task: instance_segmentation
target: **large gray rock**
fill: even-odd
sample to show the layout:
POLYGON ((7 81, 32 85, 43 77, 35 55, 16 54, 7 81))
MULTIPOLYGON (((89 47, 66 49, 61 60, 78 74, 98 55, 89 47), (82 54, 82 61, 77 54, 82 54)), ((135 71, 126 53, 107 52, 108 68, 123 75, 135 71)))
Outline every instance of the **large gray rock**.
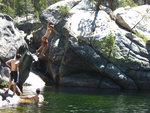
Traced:
POLYGON ((0 89, 0 107, 11 105, 18 104, 20 99, 20 97, 16 95, 13 96, 13 93, 10 89, 8 93, 4 93, 6 92, 6 89, 0 89))
POLYGON ((82 0, 72 0, 74 1, 70 0, 64 0, 59 2, 58 2, 50 6, 40 14, 40 20, 43 22, 49 22, 47 21, 54 23, 55 23, 55 24, 60 22, 62 18, 58 11, 61 5, 62 6, 67 5, 70 9, 80 2, 82 0))
MULTIPOLYGON (((12 58, 17 54, 15 53, 19 53, 23 55, 27 50, 28 52, 28 46, 25 41, 24 38, 25 35, 24 32, 20 32, 14 25, 13 20, 10 16, 4 14, 0 14, 0 25, 1 23, 0 30, 0 61, 1 59, 4 63, 2 65, 1 63, 0 73, 1 77, 0 78, 2 81, 7 81, 8 83, 10 74, 10 70, 9 68, 4 65, 6 64, 4 64, 6 61, 12 58)), ((25 71, 20 73, 25 77, 25 74, 28 73, 29 73, 29 68, 28 70, 24 70, 26 69, 25 63, 26 65, 27 63, 26 59, 23 64, 24 67, 19 68, 21 69, 25 69, 23 70, 25 71)), ((23 77, 21 80, 25 80, 23 77)), ((28 62, 32 63, 31 61, 28 62)), ((29 65, 28 65, 29 67, 31 66, 29 65)))
POLYGON ((116 20, 120 25, 128 30, 133 30, 131 31, 135 30, 139 32, 141 34, 145 36, 150 37, 150 25, 146 23, 150 23, 150 21, 149 17, 150 13, 149 8, 150 10, 150 5, 142 5, 144 6, 140 6, 131 8, 130 7, 126 8, 120 8, 115 11, 116 16, 116 20), (138 25, 135 24, 139 23, 138 24, 138 25))
POLYGON ((138 70, 140 71, 129 70, 128 72, 128 76, 130 76, 135 82, 139 90, 140 89, 149 89, 150 81, 149 83, 150 79, 150 72, 142 71, 138 70))
POLYGON ((137 87, 135 83, 132 79, 127 76, 122 72, 115 66, 112 64, 108 64, 105 70, 106 73, 109 79, 110 77, 112 81, 113 80, 115 83, 120 84, 118 85, 125 89, 137 89, 137 87))
POLYGON ((75 86, 90 87, 99 87, 99 81, 100 83, 98 76, 97 77, 94 75, 92 75, 88 74, 90 75, 83 73, 84 74, 80 73, 78 74, 77 74, 66 76, 62 78, 63 86, 75 86))
POLYGON ((24 39, 25 34, 24 33, 19 31, 14 25, 13 23, 13 19, 9 16, 4 14, 0 14, 0 59, 4 61, 5 61, 13 57, 14 55, 15 57, 16 52, 19 47, 23 45, 26 46, 27 46, 27 45, 24 39))
MULTIPOLYGON (((47 73, 53 73, 54 76, 59 75, 60 85, 87 86, 92 86, 104 88, 105 87, 109 88, 124 89, 139 89, 150 88, 149 83, 144 79, 143 80, 144 86, 140 83, 137 84, 138 80, 136 77, 137 73, 133 79, 133 73, 127 73, 130 72, 138 71, 146 72, 144 71, 150 72, 150 67, 149 63, 150 57, 147 47, 144 41, 137 36, 133 35, 129 32, 138 20, 141 19, 146 12, 146 10, 150 6, 141 6, 127 9, 116 10, 115 13, 117 21, 112 20, 111 15, 105 10, 95 11, 96 4, 93 3, 88 0, 82 0, 80 1, 69 1, 69 4, 65 1, 58 2, 42 12, 40 18, 43 24, 43 30, 45 30, 47 21, 52 21, 56 22, 55 29, 58 32, 53 32, 49 39, 48 61, 51 61, 51 63, 57 65, 58 69, 54 70, 50 66, 50 72, 47 73), (115 42, 113 48, 111 47, 111 51, 109 55, 107 54, 108 52, 104 44, 105 44, 106 37, 110 36, 111 33, 115 38, 115 42), (70 8, 70 15, 67 17, 61 17, 58 12, 58 8, 63 4, 67 4, 70 8), (88 73, 92 73, 98 77, 96 79, 88 73), (120 25, 124 27, 127 29, 123 29, 120 25), (140 10, 143 7, 144 11, 140 10), (138 15, 135 17, 132 15, 138 15), (74 5, 69 6, 73 3, 74 5), (85 76, 85 80, 83 79, 85 76)), ((147 18, 133 29, 136 30, 140 33, 146 36, 150 36, 149 28, 148 24, 146 27, 142 28, 144 26, 144 22, 146 23, 150 21, 150 19, 147 18)), ((141 76, 145 78, 142 74, 141 76)))
MULTIPOLYGON (((49 22, 54 24, 56 25, 55 29, 60 28, 66 23, 62 22, 63 20, 62 16, 60 15, 58 11, 61 6, 67 5, 70 9, 79 3, 82 0, 64 0, 62 1, 61 1, 48 7, 48 8, 43 11, 42 12, 39 16, 40 19, 43 24, 43 25, 37 32, 33 33, 33 40, 35 46, 37 46, 35 47, 40 46, 41 42, 41 37, 45 34, 46 30, 47 23, 49 20, 49 22)), ((59 29, 60 30, 59 33, 62 31, 59 29)), ((51 39, 51 36, 50 37, 51 39)))
POLYGON ((28 52, 28 51, 24 53, 20 60, 19 67, 19 83, 17 84, 21 91, 22 91, 22 87, 27 78, 28 78, 32 64, 33 58, 30 52, 28 52))
POLYGON ((0 81, 7 81, 8 83, 10 74, 10 69, 7 67, 5 67, 1 66, 0 73, 0 81))

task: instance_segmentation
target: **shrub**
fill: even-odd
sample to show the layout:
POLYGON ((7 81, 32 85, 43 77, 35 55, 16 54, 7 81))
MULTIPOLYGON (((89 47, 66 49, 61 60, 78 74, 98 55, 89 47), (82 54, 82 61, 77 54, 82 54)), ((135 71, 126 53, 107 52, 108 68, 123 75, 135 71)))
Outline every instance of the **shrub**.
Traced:
POLYGON ((115 45, 115 37, 112 33, 111 31, 106 38, 105 36, 105 39, 101 39, 96 41, 96 39, 93 44, 93 45, 96 49, 97 50, 102 54, 104 55, 102 56, 109 57, 111 56, 114 57, 117 55, 118 50, 116 46, 115 45))
POLYGON ((132 0, 119 0, 118 5, 118 7, 122 7, 131 6, 137 6, 137 4, 132 0))
POLYGON ((0 81, 0 86, 5 87, 8 85, 8 82, 4 81, 0 81))
POLYGON ((58 9, 59 14, 64 17, 64 16, 68 16, 69 14, 70 9, 67 5, 67 4, 63 6, 59 6, 61 7, 58 9))
POLYGON ((110 34, 106 37, 104 42, 103 45, 105 48, 107 56, 111 56, 110 55, 113 49, 115 49, 115 45, 114 47, 115 41, 115 36, 111 33, 113 32, 109 33, 110 34))
POLYGON ((4 5, 0 5, 0 10, 1 8, 0 13, 3 13, 9 15, 14 18, 15 16, 15 12, 11 7, 4 5))

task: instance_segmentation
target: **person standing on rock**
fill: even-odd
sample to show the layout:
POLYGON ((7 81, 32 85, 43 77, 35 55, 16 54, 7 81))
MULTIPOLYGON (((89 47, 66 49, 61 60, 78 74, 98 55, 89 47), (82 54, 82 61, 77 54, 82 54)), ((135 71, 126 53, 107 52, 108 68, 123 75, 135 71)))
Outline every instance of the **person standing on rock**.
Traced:
POLYGON ((36 51, 37 56, 40 50, 42 50, 41 55, 45 56, 44 51, 45 53, 45 51, 48 47, 48 38, 51 32, 54 27, 54 25, 50 25, 50 22, 48 22, 47 25, 47 29, 45 34, 42 38, 41 41, 41 45, 36 51))
POLYGON ((21 57, 21 55, 20 54, 16 54, 15 58, 13 59, 8 60, 5 64, 9 67, 11 71, 10 76, 8 88, 7 93, 9 91, 13 80, 14 80, 13 89, 13 95, 15 95, 16 91, 16 83, 18 82, 19 78, 18 68, 19 60, 21 57))

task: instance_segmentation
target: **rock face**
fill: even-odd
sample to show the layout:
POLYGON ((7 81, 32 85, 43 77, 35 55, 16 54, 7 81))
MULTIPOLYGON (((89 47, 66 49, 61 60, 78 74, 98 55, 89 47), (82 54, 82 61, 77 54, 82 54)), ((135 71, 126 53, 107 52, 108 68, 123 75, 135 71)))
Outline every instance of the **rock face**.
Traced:
POLYGON ((149 9, 150 6, 148 5, 143 5, 145 6, 140 6, 132 8, 127 8, 123 9, 123 8, 118 9, 114 12, 116 15, 117 22, 123 27, 127 29, 128 30, 133 30, 131 31, 135 30, 139 32, 141 34, 145 36, 150 37, 150 26, 146 23, 149 23, 150 22, 149 15, 150 12, 149 9), (136 26, 135 26, 139 21, 141 22, 136 26), (139 20, 143 20, 141 21, 139 20))
POLYGON ((42 24, 38 23, 34 22, 35 23, 31 22, 26 22, 26 23, 19 25, 17 25, 17 27, 18 29, 23 31, 28 34, 29 34, 34 30, 38 29, 41 25, 42 24))
POLYGON ((13 57, 14 55, 15 57, 16 52, 19 47, 23 45, 26 46, 27 46, 27 45, 24 39, 25 34, 22 32, 21 32, 17 29, 15 27, 13 23, 13 19, 9 16, 8 15, 0 14, 0 26, 1 24, 0 29, 0 59, 3 61, 5 61, 13 57))
POLYGON ((27 51, 28 52, 25 52, 20 60, 19 67, 19 83, 17 84, 22 92, 23 92, 22 87, 29 75, 32 64, 33 57, 32 57, 31 53, 27 51))
POLYGON ((150 22, 150 18, 148 18, 149 12, 146 12, 150 7, 149 5, 140 6, 131 8, 120 8, 113 12, 115 16, 115 21, 111 19, 111 15, 103 8, 102 10, 96 11, 96 4, 92 3, 87 0, 69 0, 67 1, 62 1, 52 5, 42 12, 40 16, 40 19, 43 24, 43 28, 39 32, 41 36, 35 34, 34 37, 39 40, 39 46, 41 37, 45 32, 45 24, 48 21, 56 23, 55 28, 57 32, 53 32, 49 38, 49 47, 48 51, 47 64, 46 64, 49 69, 45 70, 45 73, 47 73, 52 77, 55 82, 61 85, 70 86, 82 86, 95 87, 106 88, 129 89, 150 89, 149 75, 150 73, 150 67, 149 63, 150 57, 149 53, 147 49, 148 45, 138 36, 129 31, 136 31, 140 34, 146 36, 150 39, 150 31, 148 23, 150 22), (68 4, 67 5, 70 9, 70 14, 65 17, 61 17, 61 14, 58 13, 59 7, 64 4, 68 4), (111 42, 113 42, 112 37, 114 37, 114 44, 111 45, 111 42))
MULTIPOLYGON (((150 89, 150 75, 150 67, 149 63, 150 57, 149 53, 150 43, 150 26, 146 23, 150 23, 150 18, 148 18, 150 6, 148 5, 140 6, 136 7, 120 8, 112 12, 109 8, 102 7, 102 10, 96 10, 96 5, 88 0, 67 0, 56 3, 50 6, 46 9, 40 14, 40 20, 43 25, 38 31, 33 34, 33 44, 37 49, 41 43, 41 38, 44 34, 46 30, 46 23, 49 21, 55 24, 54 30, 52 32, 48 40, 49 46, 45 57, 40 56, 36 62, 32 65, 32 54, 28 50, 28 46, 26 49, 26 44, 19 31, 14 27, 12 19, 9 16, 1 14, 0 20, 2 27, 0 25, 0 41, 2 42, 0 46, 0 56, 1 62, 13 57, 17 52, 23 54, 20 64, 20 71, 21 75, 19 84, 22 85, 25 81, 29 75, 30 69, 33 65, 35 69, 44 73, 43 77, 47 82, 51 82, 51 84, 63 86, 78 86, 106 88, 125 89, 150 89), (58 11, 62 5, 67 5, 70 9, 70 14, 64 17, 58 11), (148 38, 146 43, 141 37, 148 38), (137 31, 138 35, 133 33, 133 32, 137 31), (49 81, 45 79, 51 79, 49 81)), ((7 68, 0 67, 1 76, 8 72, 7 68)))
POLYGON ((9 16, 8 15, 0 14, 0 25, 1 23, 0 30, 0 57, 1 63, 2 61, 1 65, 0 72, 1 77, 0 77, 2 81, 8 81, 9 79, 10 73, 9 75, 10 71, 9 68, 4 65, 4 63, 5 62, 10 59, 14 57, 18 51, 21 54, 25 54, 23 53, 27 50, 28 46, 25 41, 24 38, 25 35, 24 32, 20 32, 17 28, 16 29, 13 23, 13 19, 9 16))
POLYGON ((0 89, 0 107, 2 107, 7 105, 11 105, 18 104, 18 103, 20 99, 20 97, 16 95, 13 96, 13 93, 10 89, 8 93, 4 93, 7 92, 3 89, 0 89))
POLYGON ((0 81, 9 81, 10 71, 10 70, 4 63, 8 60, 12 58, 18 53, 22 54, 22 57, 20 61, 19 69, 20 77, 18 85, 22 91, 22 86, 25 81, 29 75, 30 70, 32 62, 33 59, 31 54, 28 49, 28 45, 26 43, 24 39, 24 32, 20 32, 17 28, 16 29, 13 23, 13 19, 9 16, 8 15, 0 14, 0 25, 1 23, 0 30, 0 81))

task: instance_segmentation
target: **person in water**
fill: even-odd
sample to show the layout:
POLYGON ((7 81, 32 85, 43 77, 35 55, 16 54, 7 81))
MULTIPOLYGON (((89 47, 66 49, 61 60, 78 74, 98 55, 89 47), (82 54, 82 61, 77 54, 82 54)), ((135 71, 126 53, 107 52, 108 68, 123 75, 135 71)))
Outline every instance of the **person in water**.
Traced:
POLYGON ((48 47, 48 38, 50 34, 54 27, 54 25, 50 25, 50 22, 48 22, 47 25, 47 29, 45 34, 42 38, 41 41, 41 45, 36 51, 37 56, 40 50, 42 50, 41 53, 41 55, 45 56, 44 51, 45 53, 45 51, 48 47))
POLYGON ((36 95, 34 96, 22 96, 19 98, 24 99, 32 99, 36 102, 39 103, 44 102, 44 98, 43 95, 40 94, 40 89, 38 89, 40 88, 36 89, 36 95))
POLYGON ((16 83, 18 82, 19 78, 18 68, 19 60, 21 57, 21 55, 20 54, 16 54, 15 58, 13 59, 8 60, 5 64, 9 67, 11 72, 10 75, 9 83, 7 93, 9 91, 13 80, 14 80, 13 89, 13 95, 15 95, 16 91, 16 83))

